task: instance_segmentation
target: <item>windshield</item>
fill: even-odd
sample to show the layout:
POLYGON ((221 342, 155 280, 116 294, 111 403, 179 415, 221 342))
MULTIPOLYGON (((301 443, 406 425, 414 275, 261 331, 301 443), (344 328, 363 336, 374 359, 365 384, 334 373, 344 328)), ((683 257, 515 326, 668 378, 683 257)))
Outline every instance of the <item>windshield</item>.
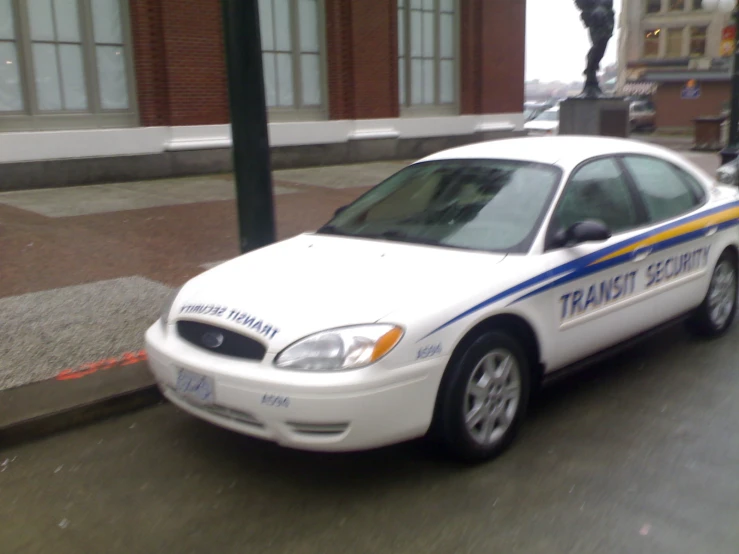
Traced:
POLYGON ((559 111, 545 111, 535 118, 535 120, 540 121, 559 121, 559 111))
POLYGON ((561 171, 554 166, 507 160, 444 160, 414 164, 402 170, 374 188, 347 207, 317 232, 322 233, 391 240, 497 252, 527 252, 546 208, 549 204, 561 177, 561 171))

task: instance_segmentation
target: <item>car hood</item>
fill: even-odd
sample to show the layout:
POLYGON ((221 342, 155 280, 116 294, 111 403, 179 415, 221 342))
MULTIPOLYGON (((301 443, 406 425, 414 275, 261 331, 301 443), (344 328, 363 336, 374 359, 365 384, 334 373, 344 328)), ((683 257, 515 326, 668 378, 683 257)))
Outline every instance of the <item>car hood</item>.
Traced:
POLYGON ((304 234, 238 257, 198 276, 184 286, 173 306, 173 319, 192 319, 208 322, 258 338, 267 343, 269 351, 276 351, 311 333, 341 326, 376 322, 401 307, 425 298, 430 309, 440 297, 439 291, 453 289, 464 295, 490 281, 492 270, 506 255, 447 248, 335 236, 304 234))

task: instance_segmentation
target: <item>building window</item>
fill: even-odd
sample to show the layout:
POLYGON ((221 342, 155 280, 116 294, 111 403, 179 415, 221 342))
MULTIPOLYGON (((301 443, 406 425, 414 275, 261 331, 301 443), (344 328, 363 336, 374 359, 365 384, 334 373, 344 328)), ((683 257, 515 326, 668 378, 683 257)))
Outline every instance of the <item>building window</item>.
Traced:
POLYGON ((322 31, 321 18, 322 11, 318 0, 259 0, 260 26, 262 46, 266 101, 272 115, 282 112, 320 113, 323 105, 322 31))
POLYGON ((647 0, 646 5, 646 13, 650 14, 653 13, 659 13, 662 8, 662 0, 647 0))
POLYGON ((399 88, 399 99, 401 107, 408 108, 429 107, 444 111, 455 109, 457 100, 457 46, 457 17, 456 0, 398 0, 399 88))
POLYGON ((707 26, 703 26, 699 27, 692 27, 690 31, 690 56, 702 57, 705 56, 706 50, 706 44, 707 26))
POLYGON ((703 0, 693 0, 693 9, 696 10, 702 10, 703 8, 703 0))
MULTIPOLYGON (((126 80, 126 69, 123 54, 124 45, 120 0, 92 0, 92 13, 95 59, 97 70, 101 107, 106 110, 121 109, 127 109, 129 105, 128 90, 126 80)), ((58 2, 70 4, 70 0, 54 0, 58 2)))
POLYGON ((668 58, 678 58, 682 56, 683 34, 683 28, 671 28, 667 30, 667 40, 665 56, 668 58))
POLYGON ((643 56, 646 58, 653 58, 659 56, 659 48, 661 29, 654 29, 645 31, 643 46, 643 56))
POLYGON ((0 0, 0 118, 0 124, 9 129, 51 129, 130 125, 134 124, 130 47, 127 38, 127 3, 117 0, 0 0))
POLYGON ((690 181, 682 178, 678 169, 662 160, 646 156, 627 156, 622 159, 634 182, 647 209, 650 222, 655 223, 671 219, 686 213, 698 206, 703 199, 695 194, 695 188, 690 186, 690 181))
POLYGON ((10 0, 0 0, 0 114, 12 112, 22 112, 25 106, 21 80, 21 75, 18 52, 17 37, 14 22, 14 10, 10 0))
POLYGON ((669 0, 669 10, 672 11, 684 11, 685 9, 685 0, 669 0))

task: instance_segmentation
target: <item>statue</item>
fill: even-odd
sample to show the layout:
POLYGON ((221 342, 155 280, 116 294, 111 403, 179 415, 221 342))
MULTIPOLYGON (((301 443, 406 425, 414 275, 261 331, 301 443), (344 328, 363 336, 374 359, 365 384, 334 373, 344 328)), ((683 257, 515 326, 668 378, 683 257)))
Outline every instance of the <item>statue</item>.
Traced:
POLYGON ((615 22, 615 15, 613 7, 613 0, 575 0, 576 6, 581 12, 581 19, 589 31, 592 46, 587 57, 587 65, 584 73, 586 80, 581 97, 588 98, 596 98, 603 95, 597 79, 597 72, 600 67, 600 63, 605 53, 608 44, 613 34, 615 22))

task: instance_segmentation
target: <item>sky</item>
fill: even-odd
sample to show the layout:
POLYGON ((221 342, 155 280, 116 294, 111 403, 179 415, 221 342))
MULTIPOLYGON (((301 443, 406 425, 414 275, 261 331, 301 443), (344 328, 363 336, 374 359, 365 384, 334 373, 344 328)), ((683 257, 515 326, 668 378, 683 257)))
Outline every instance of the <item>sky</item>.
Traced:
MULTIPOLYGON (((587 31, 580 19, 580 13, 573 0, 527 0, 526 57, 526 80, 537 79, 544 81, 552 81, 559 80, 567 82, 581 79, 587 53, 590 47, 590 43, 587 31)), ((603 59, 602 66, 616 62, 618 29, 616 29, 603 59)), ((614 0, 617 28, 622 0, 614 0)))

